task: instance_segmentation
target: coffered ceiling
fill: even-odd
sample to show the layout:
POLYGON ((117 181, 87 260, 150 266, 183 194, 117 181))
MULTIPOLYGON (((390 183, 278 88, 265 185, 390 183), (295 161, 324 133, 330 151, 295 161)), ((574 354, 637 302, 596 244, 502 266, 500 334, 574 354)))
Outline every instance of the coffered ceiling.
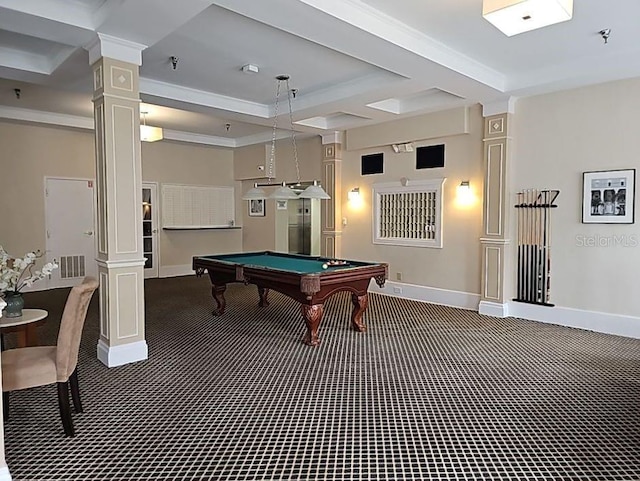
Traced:
MULTIPOLYGON (((147 123, 168 129, 166 138, 232 147, 267 141, 271 136, 277 74, 288 74, 297 93, 293 105, 295 126, 303 134, 321 134, 476 103, 487 103, 640 75, 640 3, 636 0, 575 0, 573 20, 508 38, 482 18, 482 0, 179 0, 0 0, 0 118, 40 121, 92 128, 91 77, 87 47, 99 33, 147 46, 142 53, 140 92, 148 112, 147 123), (244 73, 241 68, 249 63, 259 68, 257 73, 244 73), (612 29, 606 45, 598 31, 612 29), (179 57, 174 70, 169 57, 179 57)), ((287 125, 286 114, 278 125, 287 125)))

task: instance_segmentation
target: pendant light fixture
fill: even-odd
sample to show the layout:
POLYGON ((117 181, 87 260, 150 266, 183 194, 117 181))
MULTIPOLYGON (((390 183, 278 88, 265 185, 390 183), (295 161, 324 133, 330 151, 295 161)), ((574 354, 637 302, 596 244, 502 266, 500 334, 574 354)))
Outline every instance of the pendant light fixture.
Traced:
POLYGON ((140 113, 143 115, 143 123, 140 127, 140 135, 141 141, 149 142, 153 142, 158 141, 163 139, 163 129, 158 127, 146 126, 146 116, 148 112, 144 111, 140 113))
POLYGON ((268 183, 255 183, 253 188, 249 189, 242 197, 243 200, 249 200, 267 197, 265 191, 260 187, 280 185, 268 198, 279 200, 285 200, 301 198, 316 199, 330 199, 330 197, 319 184, 315 179, 299 196, 291 187, 301 187, 300 173, 298 157, 295 131, 293 127, 292 98, 293 92, 289 85, 290 76, 286 75, 280 75, 276 77, 277 82, 276 95, 274 110, 274 119, 271 143, 271 149, 267 169, 268 183), (290 128, 296 174, 296 181, 288 183, 283 181, 281 184, 273 184, 274 173, 274 169, 276 158, 276 149, 277 121, 279 108, 280 94, 283 82, 287 92, 287 96, 290 128))

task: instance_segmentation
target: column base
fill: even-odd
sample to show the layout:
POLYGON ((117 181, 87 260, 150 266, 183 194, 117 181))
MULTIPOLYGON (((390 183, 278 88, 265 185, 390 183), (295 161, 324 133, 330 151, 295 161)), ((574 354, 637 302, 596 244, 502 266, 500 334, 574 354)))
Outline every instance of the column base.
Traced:
POLYGON ((146 341, 142 341, 114 346, 107 345, 103 340, 99 340, 97 347, 97 358, 108 367, 113 367, 131 363, 148 359, 148 347, 146 341))
POLYGON ((495 317, 504 318, 509 316, 509 303, 497 303, 486 301, 480 301, 478 308, 479 314, 484 315, 495 317))

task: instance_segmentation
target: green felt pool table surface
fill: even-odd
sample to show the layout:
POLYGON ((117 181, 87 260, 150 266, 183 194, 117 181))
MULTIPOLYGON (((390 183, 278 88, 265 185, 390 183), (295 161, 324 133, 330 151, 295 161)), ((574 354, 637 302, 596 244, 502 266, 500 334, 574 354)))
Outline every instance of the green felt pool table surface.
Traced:
POLYGON ((358 261, 351 261, 343 260, 347 263, 343 265, 328 265, 326 264, 334 259, 268 252, 260 252, 256 253, 236 254, 230 254, 210 256, 203 256, 204 258, 219 261, 255 267, 259 267, 287 271, 302 274, 310 274, 347 269, 364 266, 377 265, 374 263, 369 263, 358 261), (326 269, 323 265, 327 265, 326 269))

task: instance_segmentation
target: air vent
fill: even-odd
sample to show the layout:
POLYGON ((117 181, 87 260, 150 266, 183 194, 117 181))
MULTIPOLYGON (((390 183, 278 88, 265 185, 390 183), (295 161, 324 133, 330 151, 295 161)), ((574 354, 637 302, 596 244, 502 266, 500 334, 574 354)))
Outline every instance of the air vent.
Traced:
POLYGON ((76 256, 62 256, 59 263, 60 267, 60 275, 61 279, 78 278, 85 276, 85 256, 81 255, 76 256))

